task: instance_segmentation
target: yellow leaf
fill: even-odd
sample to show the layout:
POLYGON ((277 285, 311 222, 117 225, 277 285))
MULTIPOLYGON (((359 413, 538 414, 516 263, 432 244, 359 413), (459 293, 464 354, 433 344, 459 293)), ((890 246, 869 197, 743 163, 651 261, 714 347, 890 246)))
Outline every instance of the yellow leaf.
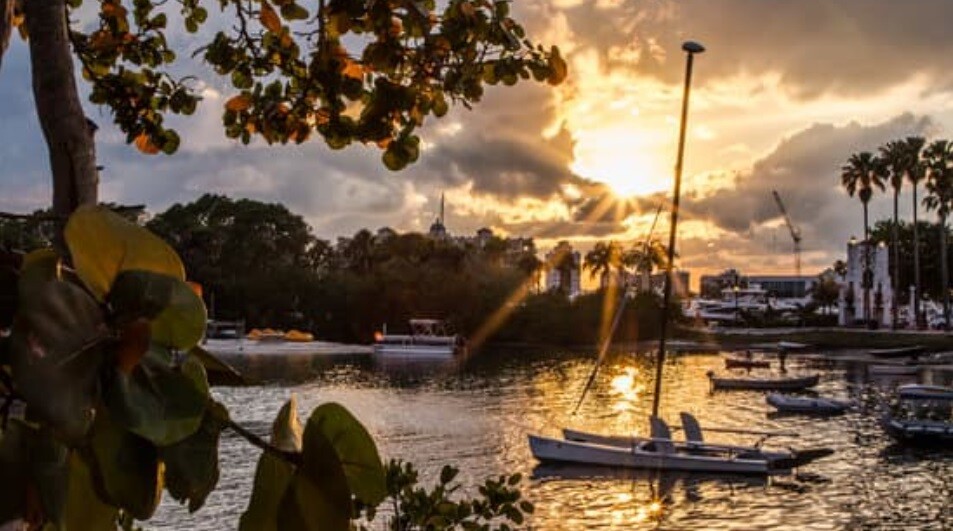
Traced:
POLYGON ((244 111, 250 107, 252 103, 251 98, 248 94, 243 93, 230 98, 225 105, 226 109, 231 111, 238 112, 244 111))
POLYGON ((277 13, 267 2, 263 1, 261 7, 259 18, 263 26, 270 31, 278 33, 282 27, 281 22, 277 13))
POLYGON ((137 148, 142 152, 150 155, 159 153, 160 149, 151 141, 151 136, 145 133, 141 133, 140 135, 136 137, 134 142, 137 148))

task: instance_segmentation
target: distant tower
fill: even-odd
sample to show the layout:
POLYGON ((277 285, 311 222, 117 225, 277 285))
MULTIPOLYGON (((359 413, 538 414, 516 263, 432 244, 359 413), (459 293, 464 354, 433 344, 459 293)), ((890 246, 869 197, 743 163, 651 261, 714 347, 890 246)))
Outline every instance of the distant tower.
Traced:
POLYGON ((447 237, 447 231, 444 223, 445 207, 445 200, 444 195, 442 192, 441 194, 439 214, 437 218, 430 227, 429 234, 432 238, 442 239, 447 237))

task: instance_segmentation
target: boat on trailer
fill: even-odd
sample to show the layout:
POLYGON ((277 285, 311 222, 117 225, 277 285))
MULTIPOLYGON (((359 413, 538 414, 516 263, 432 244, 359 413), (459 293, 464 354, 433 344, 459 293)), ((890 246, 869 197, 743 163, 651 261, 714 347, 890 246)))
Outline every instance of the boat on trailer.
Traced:
POLYGON ((375 355, 390 358, 428 359, 450 359, 465 352, 465 342, 461 336, 451 333, 445 321, 434 319, 411 319, 409 322, 411 334, 388 334, 386 330, 377 337, 373 347, 375 355))
POLYGON ((868 350, 868 354, 874 357, 881 358, 895 358, 913 356, 917 356, 924 353, 926 351, 925 347, 918 345, 912 345, 914 346, 909 346, 894 348, 878 349, 868 350))
POLYGON ((839 400, 822 397, 803 397, 787 395, 776 393, 771 393, 766 396, 766 402, 770 405, 776 408, 778 412, 802 413, 831 414, 843 413, 853 405, 850 401, 839 400))
POLYGON ((900 444, 927 445, 950 445, 953 441, 953 388, 933 385, 912 384, 898 387, 898 403, 895 409, 881 418, 881 427, 900 444))
POLYGON ((708 371, 708 376, 713 389, 718 390, 780 390, 793 391, 802 390, 816 386, 819 381, 819 375, 814 375, 799 377, 761 378, 738 378, 716 377, 712 371, 708 371))

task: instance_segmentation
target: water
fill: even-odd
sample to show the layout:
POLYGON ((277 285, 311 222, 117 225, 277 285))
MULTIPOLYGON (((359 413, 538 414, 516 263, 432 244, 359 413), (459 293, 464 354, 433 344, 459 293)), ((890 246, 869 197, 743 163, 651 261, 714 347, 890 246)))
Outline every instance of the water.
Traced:
MULTIPOLYGON (((673 424, 682 410, 695 414, 704 425, 798 432, 801 436, 771 438, 765 446, 788 447, 828 446, 837 453, 802 469, 798 475, 764 479, 724 476, 695 476, 538 465, 528 451, 526 433, 557 436, 562 426, 606 433, 646 432, 651 400, 652 366, 646 359, 621 355, 606 365, 578 414, 570 415, 593 362, 590 358, 568 355, 533 355, 515 352, 484 356, 464 369, 427 366, 378 367, 367 361, 297 362, 269 370, 268 376, 309 381, 245 388, 219 388, 214 392, 240 422, 264 436, 282 403, 294 392, 303 415, 321 402, 338 401, 350 409, 373 434, 383 457, 413 461, 429 485, 446 462, 461 468, 460 482, 473 486, 489 476, 522 472, 524 493, 537 507, 528 524, 537 529, 953 529, 953 450, 916 451, 895 447, 877 424, 880 406, 896 384, 916 382, 908 377, 885 377, 869 382, 863 365, 808 366, 807 360, 789 359, 790 373, 821 372, 820 394, 857 400, 860 408, 840 417, 772 416, 762 393, 741 391, 710 393, 705 371, 723 369, 721 356, 683 355, 667 362, 661 414, 673 424)), ((221 481, 202 509, 193 516, 167 498, 146 529, 235 529, 249 496, 258 450, 228 433, 221 443, 221 481)), ((709 440, 751 444, 757 439, 753 436, 707 434, 709 440)), ((920 380, 949 385, 951 374, 927 373, 920 380)))

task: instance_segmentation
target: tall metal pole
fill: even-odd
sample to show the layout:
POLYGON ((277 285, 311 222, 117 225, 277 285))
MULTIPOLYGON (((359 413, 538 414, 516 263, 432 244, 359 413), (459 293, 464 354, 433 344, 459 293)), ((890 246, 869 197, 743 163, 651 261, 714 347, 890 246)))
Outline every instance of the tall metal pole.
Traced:
POLYGON ((686 69, 677 155, 671 216, 667 262, 663 294, 663 312, 660 330, 659 348, 657 353, 652 415, 657 418, 660 399, 662 374, 665 358, 665 347, 668 323, 668 309, 671 299, 677 226, 680 198, 681 179, 682 171, 688 107, 694 55, 705 51, 703 45, 690 41, 683 43, 682 48, 687 54, 686 69))

